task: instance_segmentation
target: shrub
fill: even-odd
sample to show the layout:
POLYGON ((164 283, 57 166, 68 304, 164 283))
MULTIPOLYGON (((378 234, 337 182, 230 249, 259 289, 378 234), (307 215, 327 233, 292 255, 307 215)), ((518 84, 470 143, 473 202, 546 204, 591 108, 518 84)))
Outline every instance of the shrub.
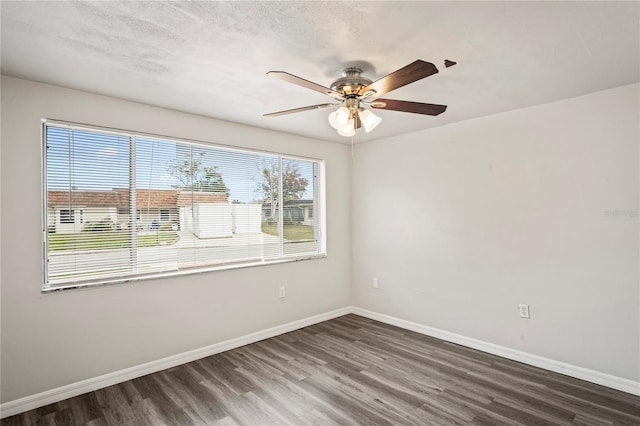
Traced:
POLYGON ((106 218, 96 222, 87 222, 84 226, 83 231, 92 232, 102 232, 111 231, 115 229, 116 225, 110 218, 106 218))

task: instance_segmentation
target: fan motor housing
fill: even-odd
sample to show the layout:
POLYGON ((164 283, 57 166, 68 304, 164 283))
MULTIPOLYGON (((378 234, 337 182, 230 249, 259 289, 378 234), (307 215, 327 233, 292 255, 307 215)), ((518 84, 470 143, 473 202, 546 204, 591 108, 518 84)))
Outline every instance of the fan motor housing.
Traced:
POLYGON ((355 67, 350 67, 343 70, 343 77, 333 82, 330 86, 332 90, 343 93, 346 96, 357 96, 361 89, 372 83, 372 80, 361 76, 362 69, 355 67))

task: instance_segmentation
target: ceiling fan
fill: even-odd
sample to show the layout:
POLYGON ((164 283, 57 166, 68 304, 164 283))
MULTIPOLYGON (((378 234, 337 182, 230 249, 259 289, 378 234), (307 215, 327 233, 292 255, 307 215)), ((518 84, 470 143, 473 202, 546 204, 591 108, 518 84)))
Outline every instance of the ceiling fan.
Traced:
MULTIPOLYGON (((376 81, 371 80, 361 75, 362 69, 355 67, 351 67, 343 69, 343 77, 336 80, 328 88, 283 71, 269 71, 267 75, 328 95, 340 103, 326 103, 264 114, 265 117, 272 117, 333 106, 340 105, 337 110, 329 114, 329 123, 341 135, 347 137, 354 136, 356 129, 364 126, 366 133, 371 132, 382 120, 364 105, 372 108, 436 116, 444 112, 448 106, 443 105, 379 98, 381 95, 432 75, 438 73, 436 66, 431 63, 420 60, 416 61, 395 71, 376 81)), ((456 62, 445 60, 445 67, 454 66, 456 62)))

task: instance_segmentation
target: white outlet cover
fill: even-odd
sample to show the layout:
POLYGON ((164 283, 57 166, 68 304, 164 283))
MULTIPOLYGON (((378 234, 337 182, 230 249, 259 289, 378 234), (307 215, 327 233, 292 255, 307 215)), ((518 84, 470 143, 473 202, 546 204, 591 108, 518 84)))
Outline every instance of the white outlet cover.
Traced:
POLYGON ((519 316, 522 318, 530 318, 530 314, 529 305, 527 304, 520 304, 518 305, 519 311, 519 316))

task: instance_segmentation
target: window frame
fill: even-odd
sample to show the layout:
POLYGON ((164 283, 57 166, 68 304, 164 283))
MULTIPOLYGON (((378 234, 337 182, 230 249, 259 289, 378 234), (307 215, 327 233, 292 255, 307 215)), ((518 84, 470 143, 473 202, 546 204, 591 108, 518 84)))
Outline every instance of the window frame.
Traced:
MULTIPOLYGON (((133 282, 145 280, 183 276, 236 269, 240 269, 325 258, 327 257, 326 220, 326 187, 325 160, 323 159, 237 146, 214 142, 128 130, 119 129, 55 119, 41 119, 41 193, 42 207, 41 211, 42 225, 42 262, 43 282, 41 292, 48 293, 65 290, 133 282), (313 162, 313 178, 314 194, 312 207, 316 214, 314 232, 317 243, 317 253, 296 253, 286 254, 282 249, 279 257, 247 262, 233 262, 212 266, 199 266, 181 270, 156 272, 126 277, 113 277, 104 279, 86 280, 61 284, 49 284, 48 279, 48 192, 47 169, 47 128, 50 126, 77 130, 102 132, 120 136, 152 138, 162 141, 191 144, 208 148, 216 148, 238 152, 277 156, 281 166, 283 160, 297 160, 313 162)), ((280 245, 283 246, 284 238, 282 231, 282 216, 283 208, 280 208, 280 245)))

